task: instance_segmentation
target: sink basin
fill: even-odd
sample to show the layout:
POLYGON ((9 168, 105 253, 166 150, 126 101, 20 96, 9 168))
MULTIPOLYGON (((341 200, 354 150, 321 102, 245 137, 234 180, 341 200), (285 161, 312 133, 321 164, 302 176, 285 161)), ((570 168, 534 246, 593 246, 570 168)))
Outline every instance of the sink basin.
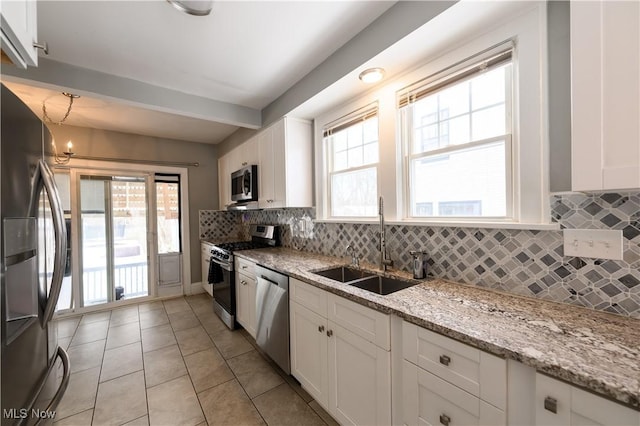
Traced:
POLYGON ((372 277, 348 283, 349 285, 363 289, 381 295, 387 295, 392 293, 415 285, 415 283, 382 276, 370 276, 372 277))
POLYGON ((368 277, 372 277, 375 275, 358 269, 342 266, 326 270, 314 272, 316 274, 340 282, 344 283, 368 277))

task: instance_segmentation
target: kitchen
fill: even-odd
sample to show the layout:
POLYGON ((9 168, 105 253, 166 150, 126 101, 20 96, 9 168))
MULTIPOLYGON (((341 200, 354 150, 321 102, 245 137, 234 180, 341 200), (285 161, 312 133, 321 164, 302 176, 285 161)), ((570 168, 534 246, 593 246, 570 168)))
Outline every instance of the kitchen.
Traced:
MULTIPOLYGON (((110 188, 145 185, 150 200, 170 176, 180 192, 178 255, 171 251, 161 260, 155 237, 119 246, 115 230, 105 247, 119 247, 121 262, 114 252, 107 267, 133 265, 147 254, 148 291, 136 301, 127 287, 119 300, 114 280, 109 284, 108 305, 92 306, 79 287, 82 259, 72 250, 72 288, 66 310, 57 312, 59 345, 68 347, 72 365, 67 393, 82 401, 74 406, 63 398, 58 419, 73 424, 138 421, 152 424, 332 422, 363 424, 419 423, 528 424, 639 424, 638 393, 640 286, 637 213, 640 208, 639 129, 638 110, 638 56, 615 56, 622 44, 637 53, 638 7, 633 3, 611 6, 558 3, 341 3, 342 12, 365 16, 311 67, 285 82, 273 78, 274 94, 257 109, 181 93, 168 83, 149 97, 150 81, 108 74, 110 55, 70 36, 74 46, 103 68, 82 68, 54 55, 55 39, 48 39, 53 60, 40 53, 38 66, 24 69, 2 64, 3 81, 40 117, 46 105, 51 121, 70 121, 50 128, 60 151, 64 140, 74 143, 54 157, 64 163, 53 171, 57 181, 67 168, 68 198, 61 189, 62 205, 69 197, 71 248, 86 245, 79 232, 78 188, 98 188, 111 176, 110 188), (234 258, 235 320, 243 329, 230 331, 212 310, 207 257, 200 244, 248 241, 268 226, 276 226, 272 248, 231 251, 234 258), (288 302, 290 370, 274 362, 259 328, 265 311, 256 309, 266 278, 254 271, 261 266, 288 276, 288 295, 271 303, 288 302), (444 87, 498 77, 501 90, 465 92, 472 110, 429 114, 430 99, 446 104, 444 87), (257 209, 225 210, 233 201, 232 172, 254 164, 257 172, 257 209), (507 125, 478 127, 479 139, 464 139, 458 130, 489 110, 507 125), (381 286, 402 282, 412 286, 382 296, 361 287, 374 280, 381 286), (384 67, 384 80, 367 87, 357 78, 365 69, 384 67), (135 128, 145 119, 137 107, 154 109, 154 130, 135 128), (197 129, 209 135, 217 131, 217 144, 198 143, 197 129), (249 359, 264 380, 249 381, 251 368, 240 363, 249 359), (114 409, 123 385, 130 404, 114 409), (130 125, 128 132, 111 128, 108 121, 130 125), (168 414, 182 410, 191 416, 178 419, 168 414), (354 271, 375 276, 346 279, 354 271), (474 161, 465 161, 468 152, 480 152, 474 161), (414 280, 426 267, 429 279, 414 280), (431 182, 449 182, 445 192, 431 182), (61 95, 62 91, 80 94, 80 99, 61 95), (473 176, 466 183, 456 175, 473 176), (278 414, 273 406, 289 407, 278 414)), ((54 36, 55 21, 42 21, 42 16, 82 14, 80 5, 38 3, 39 33, 54 36)), ((180 14, 162 1, 163 15, 195 25, 200 18, 180 14)), ((159 216, 148 214, 147 233, 160 235, 159 216)), ((215 3, 211 16, 222 13, 234 3, 215 3)), ((130 67, 150 74, 141 55, 130 67)), ((104 6, 97 15, 119 19, 113 10, 104 6)), ((249 19, 257 4, 240 4, 249 19)), ((121 37, 150 37, 141 31, 121 37)))

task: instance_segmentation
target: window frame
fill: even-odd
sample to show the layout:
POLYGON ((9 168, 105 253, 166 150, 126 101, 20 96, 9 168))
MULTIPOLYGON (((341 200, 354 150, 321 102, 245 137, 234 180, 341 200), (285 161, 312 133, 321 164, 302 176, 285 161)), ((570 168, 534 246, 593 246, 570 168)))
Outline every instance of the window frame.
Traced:
MULTIPOLYGON (((403 184, 402 203, 402 218, 409 221, 468 222, 490 222, 514 221, 517 212, 514 177, 515 159, 513 154, 514 132, 516 127, 514 108, 517 92, 513 78, 515 70, 514 58, 515 54, 515 42, 509 40, 477 53, 427 77, 420 79, 397 91, 397 124, 400 129, 399 134, 402 160, 400 169, 403 184), (413 165, 415 160, 437 157, 493 144, 502 140, 504 144, 505 200, 505 216, 443 216, 434 214, 440 209, 433 208, 431 216, 420 216, 414 215, 413 203, 414 175, 413 165), (511 66, 505 77, 505 134, 471 141, 462 144, 452 145, 415 153, 413 148, 414 144, 413 109, 418 102, 480 75, 485 70, 495 70, 507 64, 511 66)), ((474 111, 470 102, 468 114, 471 118, 474 111)), ((442 121, 438 119, 435 123, 439 125, 442 121)))

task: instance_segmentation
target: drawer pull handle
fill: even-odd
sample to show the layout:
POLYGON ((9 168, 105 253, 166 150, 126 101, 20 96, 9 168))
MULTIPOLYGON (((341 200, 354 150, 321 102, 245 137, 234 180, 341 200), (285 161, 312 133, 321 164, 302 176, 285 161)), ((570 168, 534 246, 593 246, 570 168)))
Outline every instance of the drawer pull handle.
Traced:
POLYGON ((328 330, 327 332, 327 336, 330 337, 333 335, 333 331, 332 330, 328 330))
POLYGON ((545 410, 549 411, 555 414, 557 413, 557 400, 554 398, 547 396, 544 400, 544 406, 545 410))
POLYGON ((444 414, 442 414, 439 416, 439 420, 441 424, 445 426, 449 426, 451 419, 450 417, 444 414))
POLYGON ((318 331, 322 333, 325 329, 326 328, 322 325, 321 324, 318 328, 318 331))
POLYGON ((440 363, 446 366, 450 365, 451 359, 449 356, 445 355, 440 355, 439 360, 440 363))
POLYGON ((247 285, 247 282, 245 280, 241 280, 241 284, 243 285, 247 285))
POLYGON ((247 267, 248 266, 244 265, 243 264, 242 269, 247 269, 247 267))

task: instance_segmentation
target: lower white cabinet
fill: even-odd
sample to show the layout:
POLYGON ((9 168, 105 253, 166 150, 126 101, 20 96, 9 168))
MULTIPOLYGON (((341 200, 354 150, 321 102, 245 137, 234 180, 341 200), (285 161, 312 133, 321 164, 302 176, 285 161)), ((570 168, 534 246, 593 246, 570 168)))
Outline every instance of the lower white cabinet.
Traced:
POLYGON ((562 426, 569 425, 590 425, 633 426, 640 425, 640 412, 619 404, 543 374, 536 373, 535 420, 536 425, 562 426))
POLYGON ((341 424, 368 425, 386 425, 391 423, 391 364, 389 347, 382 347, 376 342, 385 341, 389 334, 389 316, 291 278, 290 283, 290 297, 291 357, 292 375, 300 381, 304 389, 341 424), (359 321, 341 323, 341 316, 357 319, 359 321))
POLYGON ((211 296, 213 295, 212 289, 212 285, 208 283, 208 277, 210 264, 211 250, 213 245, 207 242, 201 242, 201 251, 202 285, 203 289, 211 296))
POLYGON ((244 259, 236 258, 236 275, 235 279, 236 295, 236 321, 243 326, 251 336, 255 338, 256 334, 256 300, 257 282, 254 269, 255 264, 244 259))

